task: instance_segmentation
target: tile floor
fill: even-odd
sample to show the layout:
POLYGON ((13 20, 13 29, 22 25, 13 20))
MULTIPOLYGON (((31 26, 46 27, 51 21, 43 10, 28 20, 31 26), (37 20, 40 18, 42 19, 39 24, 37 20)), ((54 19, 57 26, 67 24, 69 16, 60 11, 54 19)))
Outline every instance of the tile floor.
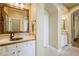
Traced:
POLYGON ((64 47, 59 53, 56 49, 52 48, 45 48, 45 56, 79 56, 79 48, 72 46, 68 46, 64 47))

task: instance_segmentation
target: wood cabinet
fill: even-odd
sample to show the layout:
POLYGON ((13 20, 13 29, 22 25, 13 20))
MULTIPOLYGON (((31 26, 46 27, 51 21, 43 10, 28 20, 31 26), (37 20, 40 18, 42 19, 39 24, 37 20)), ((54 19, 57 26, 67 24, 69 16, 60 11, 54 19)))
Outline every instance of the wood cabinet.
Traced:
POLYGON ((24 42, 10 45, 5 46, 1 46, 0 49, 0 56, 35 56, 35 41, 27 41, 29 42, 24 42))

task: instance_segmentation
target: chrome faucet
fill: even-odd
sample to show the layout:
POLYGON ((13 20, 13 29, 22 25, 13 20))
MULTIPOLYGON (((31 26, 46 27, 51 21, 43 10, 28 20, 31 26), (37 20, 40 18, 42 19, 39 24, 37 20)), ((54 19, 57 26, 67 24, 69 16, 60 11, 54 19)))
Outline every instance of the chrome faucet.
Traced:
POLYGON ((14 35, 13 31, 10 35, 10 40, 13 40, 14 35))

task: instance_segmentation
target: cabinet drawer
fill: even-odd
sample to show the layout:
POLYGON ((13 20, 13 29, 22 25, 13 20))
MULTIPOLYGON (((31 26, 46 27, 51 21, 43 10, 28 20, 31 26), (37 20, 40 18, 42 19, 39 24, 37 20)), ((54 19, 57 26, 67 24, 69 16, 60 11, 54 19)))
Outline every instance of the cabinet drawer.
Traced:
POLYGON ((16 50, 17 52, 16 45, 17 44, 12 44, 14 45, 9 45, 8 47, 9 51, 9 55, 12 56, 17 56, 16 50))
POLYGON ((17 55, 20 56, 27 56, 28 54, 28 48, 27 50, 28 45, 27 42, 24 42, 17 45, 20 47, 17 47, 17 55))

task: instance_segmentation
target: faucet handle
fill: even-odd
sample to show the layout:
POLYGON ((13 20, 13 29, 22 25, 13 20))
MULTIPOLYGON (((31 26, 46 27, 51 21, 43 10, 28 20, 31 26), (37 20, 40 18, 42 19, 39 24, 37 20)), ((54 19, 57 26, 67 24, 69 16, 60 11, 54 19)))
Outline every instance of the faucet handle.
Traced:
POLYGON ((12 31, 10 35, 10 40, 12 40, 14 36, 14 33, 12 31))
POLYGON ((12 33, 13 37, 15 34, 16 33, 12 33))

